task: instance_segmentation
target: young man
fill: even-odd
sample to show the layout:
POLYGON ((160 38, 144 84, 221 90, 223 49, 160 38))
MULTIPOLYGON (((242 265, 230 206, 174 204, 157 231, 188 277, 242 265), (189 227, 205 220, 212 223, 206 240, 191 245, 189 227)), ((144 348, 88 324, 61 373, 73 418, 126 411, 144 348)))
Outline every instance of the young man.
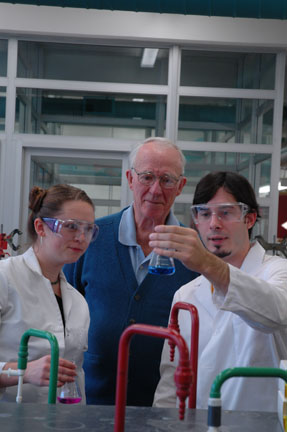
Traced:
MULTIPOLYGON (((159 224, 180 225, 171 209, 175 199, 181 192, 186 182, 184 175, 184 156, 177 146, 163 138, 150 138, 136 148, 130 155, 130 168, 126 174, 134 199, 132 205, 120 212, 97 220, 99 235, 94 246, 90 247, 84 257, 74 265, 66 266, 65 271, 68 280, 80 291, 84 293, 89 306, 91 321, 88 340, 88 351, 85 355, 84 367, 86 378, 86 388, 87 404, 115 404, 118 345, 120 337, 124 329, 132 323, 140 323, 167 326, 170 308, 174 293, 181 285, 190 281, 198 275, 176 260, 175 264, 176 270, 172 276, 158 276, 148 274, 148 267, 151 256, 152 249, 149 245, 149 234, 154 230, 154 226, 159 224)), ((132 338, 130 351, 127 401, 128 405, 141 406, 148 406, 152 404, 154 394, 159 378, 159 367, 163 340, 139 335, 132 338)))
MULTIPOLYGON (((173 303, 180 301, 192 303, 199 311, 199 345, 197 399, 197 408, 207 408, 210 389, 216 375, 226 368, 243 366, 258 367, 278 367, 280 359, 287 359, 287 259, 267 255, 258 242, 250 243, 251 231, 258 217, 258 206, 253 189, 245 178, 233 172, 218 172, 209 174, 202 179, 196 187, 192 209, 192 214, 196 229, 177 227, 158 226, 150 236, 150 245, 156 252, 178 258, 186 267, 201 273, 200 277, 182 287, 175 294, 173 303)), ((276 411, 278 379, 234 378, 225 382, 222 391, 223 408, 233 410, 247 410, 276 411)), ((155 394, 154 405, 161 407, 176 406, 176 397, 173 377, 177 361, 172 364, 169 360, 169 346, 165 344, 162 355, 161 370, 161 379, 155 394)), ((181 333, 186 340, 190 341, 191 324, 188 314, 184 311, 180 313, 179 324, 181 333)))

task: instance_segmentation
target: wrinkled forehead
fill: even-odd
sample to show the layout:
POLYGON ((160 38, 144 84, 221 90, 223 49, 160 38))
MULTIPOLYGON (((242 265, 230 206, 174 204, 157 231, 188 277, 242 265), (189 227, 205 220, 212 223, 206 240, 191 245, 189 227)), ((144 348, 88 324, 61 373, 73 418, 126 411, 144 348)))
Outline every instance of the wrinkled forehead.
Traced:
POLYGON ((165 147, 157 145, 150 146, 148 142, 146 145, 142 146, 137 155, 134 164, 136 169, 141 172, 146 171, 151 171, 157 174, 171 173, 178 176, 178 175, 182 174, 183 167, 182 166, 182 161, 179 152, 175 148, 171 147, 165 147))

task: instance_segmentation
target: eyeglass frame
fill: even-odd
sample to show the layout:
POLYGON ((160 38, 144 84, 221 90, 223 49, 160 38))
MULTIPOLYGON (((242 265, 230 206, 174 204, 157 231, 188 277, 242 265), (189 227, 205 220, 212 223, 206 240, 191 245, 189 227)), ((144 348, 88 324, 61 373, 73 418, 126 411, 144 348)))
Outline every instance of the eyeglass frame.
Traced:
POLYGON ((197 226, 200 223, 205 223, 210 221, 212 217, 213 214, 215 214, 218 220, 225 222, 241 222, 243 219, 248 213, 250 209, 249 205, 246 204, 241 202, 226 202, 224 203, 219 203, 209 204, 205 203, 192 205, 190 208, 191 210, 191 215, 194 222, 197 226), (201 222, 198 221, 195 214, 197 207, 207 208, 214 207, 224 207, 233 206, 240 206, 241 210, 241 214, 240 219, 228 221, 222 219, 222 216, 219 216, 217 212, 211 211, 209 218, 201 222))
MULTIPOLYGON (((81 230, 81 234, 83 232, 85 236, 86 241, 90 243, 94 242, 96 239, 98 235, 99 231, 99 227, 98 225, 94 223, 90 223, 86 221, 75 219, 68 219, 64 220, 57 218, 45 217, 41 217, 41 219, 48 227, 53 233, 62 237, 64 235, 60 233, 64 223, 68 222, 72 222, 77 224, 80 225, 86 224, 87 227, 89 225, 93 227, 93 230, 90 241, 87 238, 88 233, 84 230, 81 230), (48 223, 51 222, 54 224, 52 226, 48 223)), ((79 230, 79 228, 72 234, 76 235, 76 234, 79 230)))
POLYGON ((147 186, 151 186, 155 183, 156 179, 159 179, 159 182, 162 188, 163 187, 165 189, 171 189, 175 188, 181 177, 183 177, 183 174, 182 174, 177 178, 169 174, 163 174, 159 176, 158 176, 151 171, 149 171, 137 172, 135 168, 133 167, 131 167, 131 171, 132 169, 136 174, 138 177, 138 181, 143 185, 147 186), (141 181, 140 182, 139 176, 144 174, 153 176, 153 180, 152 183, 148 184, 146 184, 141 181), (173 186, 168 187, 162 183, 161 179, 163 178, 165 177, 173 181, 174 183, 171 185, 173 186))

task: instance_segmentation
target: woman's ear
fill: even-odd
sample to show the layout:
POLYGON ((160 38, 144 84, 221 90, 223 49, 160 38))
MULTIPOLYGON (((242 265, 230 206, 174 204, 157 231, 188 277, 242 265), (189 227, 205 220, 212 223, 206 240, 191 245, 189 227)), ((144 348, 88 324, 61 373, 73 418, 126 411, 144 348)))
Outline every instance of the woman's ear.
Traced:
POLYGON ((39 237, 44 237, 45 235, 45 224, 41 218, 36 218, 34 221, 34 225, 35 231, 39 237))

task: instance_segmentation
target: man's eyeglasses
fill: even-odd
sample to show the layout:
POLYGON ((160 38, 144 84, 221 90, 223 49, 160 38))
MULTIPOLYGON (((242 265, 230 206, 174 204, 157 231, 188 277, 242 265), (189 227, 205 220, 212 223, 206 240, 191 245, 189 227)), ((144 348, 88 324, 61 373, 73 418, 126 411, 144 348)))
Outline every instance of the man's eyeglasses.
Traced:
POLYGON ((240 202, 232 203, 209 204, 200 204, 191 206, 191 211, 192 217, 196 225, 197 224, 208 222, 211 220, 213 213, 220 220, 224 222, 238 222, 242 221, 244 217, 248 212, 249 206, 245 204, 240 202))
POLYGON ((51 218, 43 217, 42 219, 53 233, 58 234, 64 238, 69 239, 73 239, 77 235, 84 233, 87 242, 92 242, 96 240, 99 231, 99 227, 95 224, 84 221, 72 219, 67 220, 63 220, 55 218, 51 218))
POLYGON ((142 184, 146 186, 152 186, 156 181, 156 179, 159 179, 159 182, 162 187, 166 189, 171 189, 175 187, 182 176, 181 174, 178 178, 168 174, 164 174, 160 176, 155 175, 153 172, 137 172, 135 168, 130 168, 136 173, 138 177, 138 181, 142 184))

